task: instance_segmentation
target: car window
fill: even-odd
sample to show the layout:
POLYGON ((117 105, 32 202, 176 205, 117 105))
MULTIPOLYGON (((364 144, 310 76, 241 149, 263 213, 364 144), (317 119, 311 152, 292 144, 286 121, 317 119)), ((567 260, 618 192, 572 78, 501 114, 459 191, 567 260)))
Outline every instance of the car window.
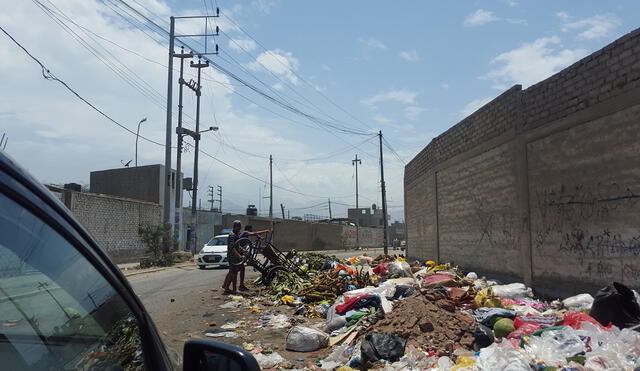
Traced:
POLYGON ((0 193, 0 368, 8 370, 30 369, 35 370, 131 370, 144 368, 142 357, 142 349, 137 322, 122 298, 97 270, 62 236, 36 216, 0 193))
POLYGON ((227 245, 227 237, 214 237, 206 244, 210 246, 227 245))

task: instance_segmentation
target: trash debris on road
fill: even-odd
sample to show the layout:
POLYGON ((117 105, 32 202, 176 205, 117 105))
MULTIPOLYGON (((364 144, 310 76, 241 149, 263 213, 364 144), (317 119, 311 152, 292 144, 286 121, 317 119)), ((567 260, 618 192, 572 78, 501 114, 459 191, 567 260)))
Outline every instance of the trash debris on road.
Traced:
POLYGON ((300 268, 299 272, 279 271, 257 297, 232 296, 219 308, 234 311, 234 317, 220 327, 221 332, 206 332, 207 337, 242 338, 244 349, 254 354, 262 368, 285 367, 303 369, 348 370, 372 368, 383 370, 537 370, 640 370, 640 334, 634 330, 640 322, 640 308, 634 291, 619 283, 613 283, 592 296, 587 293, 549 302, 536 298, 531 288, 522 283, 503 283, 480 276, 474 272, 465 273, 451 264, 432 261, 409 264, 403 257, 383 255, 374 258, 362 254, 342 260, 321 254, 287 254, 300 268), (270 331, 286 331, 286 346, 280 348, 264 345, 249 338, 251 332, 270 331), (290 352, 314 352, 305 357, 282 351, 282 355, 270 350, 285 348, 290 352))

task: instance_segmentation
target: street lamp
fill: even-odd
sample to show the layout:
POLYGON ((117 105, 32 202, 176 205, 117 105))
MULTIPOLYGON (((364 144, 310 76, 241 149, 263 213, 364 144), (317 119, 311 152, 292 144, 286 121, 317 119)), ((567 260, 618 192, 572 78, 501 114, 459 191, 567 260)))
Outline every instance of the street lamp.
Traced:
POLYGON ((138 144, 139 132, 141 123, 146 122, 148 118, 144 117, 139 121, 137 128, 136 137, 135 156, 135 165, 137 168, 138 164, 137 160, 138 148, 138 144))

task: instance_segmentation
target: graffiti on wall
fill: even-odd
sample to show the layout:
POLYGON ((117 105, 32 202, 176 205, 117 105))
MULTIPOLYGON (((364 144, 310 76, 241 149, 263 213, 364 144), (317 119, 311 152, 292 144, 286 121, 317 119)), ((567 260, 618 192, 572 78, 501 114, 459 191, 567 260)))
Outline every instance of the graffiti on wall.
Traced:
MULTIPOLYGON (((580 258, 602 258, 640 255, 640 228, 636 227, 636 231, 630 235, 628 230, 622 231, 615 231, 611 229, 612 220, 619 220, 640 206, 640 194, 635 193, 631 187, 624 187, 617 182, 599 183, 592 187, 581 185, 569 188, 564 185, 555 188, 543 189, 536 192, 536 203, 534 211, 538 213, 539 223, 533 232, 533 242, 535 250, 541 255, 551 242, 559 252, 580 258)), ((587 267, 589 273, 595 271, 589 266, 587 267)), ((615 227, 619 227, 619 223, 615 223, 615 227)))
POLYGON ((519 220, 511 210, 505 210, 497 211, 490 205, 488 201, 473 195, 471 199, 474 218, 477 227, 480 231, 479 235, 475 242, 476 245, 482 245, 487 244, 492 247, 499 247, 505 249, 518 249, 524 232, 526 231, 526 220, 519 220))

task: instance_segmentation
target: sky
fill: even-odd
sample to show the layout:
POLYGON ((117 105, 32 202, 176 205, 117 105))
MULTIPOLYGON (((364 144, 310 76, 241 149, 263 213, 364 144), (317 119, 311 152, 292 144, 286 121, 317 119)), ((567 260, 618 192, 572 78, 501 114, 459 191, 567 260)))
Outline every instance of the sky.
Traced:
MULTIPOLYGON (((1 0, 0 26, 18 41, 54 75, 119 124, 134 132, 141 118, 140 134, 154 142, 165 143, 168 39, 164 33, 130 8, 134 9, 167 31, 170 16, 213 14, 217 6, 221 17, 205 21, 182 19, 176 21, 177 34, 196 34, 219 27, 220 36, 206 38, 180 38, 197 52, 219 50, 219 54, 208 57, 220 67, 202 69, 201 127, 218 126, 220 130, 202 134, 199 190, 202 206, 208 208, 206 187, 223 186, 223 212, 242 212, 249 203, 257 205, 262 216, 268 212, 269 155, 273 155, 274 213, 279 216, 281 203, 291 216, 328 215, 330 198, 333 217, 346 217, 346 209, 355 205, 355 154, 363 160, 358 169, 360 206, 381 205, 378 130, 385 137, 384 166, 389 211, 392 220, 403 220, 403 166, 434 138, 516 83, 527 88, 636 28, 640 5, 637 1, 423 1, 383 2, 379 1, 209 0, 43 0, 19 1, 1 0)), ((44 183, 88 183, 90 171, 121 167, 135 156, 136 137, 94 110, 54 80, 44 78, 40 66, 4 34, 0 32, 0 133, 8 137, 6 152, 44 183)), ((140 138, 138 152, 138 165, 164 163, 164 147, 140 138)), ((184 90, 184 126, 194 130, 196 98, 189 89, 184 90)), ((193 172, 193 142, 183 156, 183 172, 188 178, 193 172)), ((179 60, 174 61, 173 126, 177 116, 177 71, 179 60)), ((195 69, 186 66, 185 80, 195 79, 195 69)))

